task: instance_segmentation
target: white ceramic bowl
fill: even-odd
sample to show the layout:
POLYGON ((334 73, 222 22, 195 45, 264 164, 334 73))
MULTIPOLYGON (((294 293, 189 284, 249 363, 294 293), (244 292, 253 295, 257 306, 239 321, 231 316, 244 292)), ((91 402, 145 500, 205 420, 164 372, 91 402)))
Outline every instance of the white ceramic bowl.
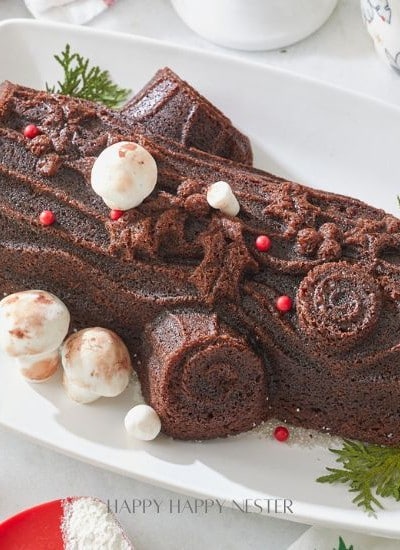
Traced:
POLYGON ((225 47, 246 50, 265 50, 283 47, 298 41, 309 35, 319 28, 328 19, 338 0, 171 0, 176 11, 187 25, 194 31, 211 42, 225 47))
POLYGON ((400 71, 400 4, 399 0, 361 0, 361 8, 364 21, 369 33, 373 39, 376 50, 382 59, 398 71, 400 71))

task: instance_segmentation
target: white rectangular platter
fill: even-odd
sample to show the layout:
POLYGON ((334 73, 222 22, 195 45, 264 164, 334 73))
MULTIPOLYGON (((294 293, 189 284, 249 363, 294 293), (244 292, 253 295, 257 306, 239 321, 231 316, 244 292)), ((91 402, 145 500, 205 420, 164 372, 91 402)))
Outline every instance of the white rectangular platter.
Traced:
MULTIPOLYGON (((158 68, 168 65, 197 88, 226 113, 253 141, 257 166, 313 186, 357 197, 393 213, 398 213, 396 196, 400 191, 399 165, 400 109, 273 68, 183 48, 133 36, 100 32, 89 29, 14 20, 0 24, 0 78, 43 89, 45 82, 53 83, 61 76, 52 55, 61 51, 66 43, 104 68, 108 68, 118 83, 135 91, 142 87, 158 68)), ((68 455, 123 474, 195 496, 217 498, 229 505, 235 500, 281 497, 293 500, 293 514, 278 516, 301 522, 341 527, 400 539, 400 504, 388 501, 375 519, 353 505, 346 488, 316 484, 315 480, 335 460, 327 448, 280 444, 268 438, 245 435, 235 438, 199 443, 173 441, 163 436, 151 443, 132 442, 125 436, 122 419, 131 406, 131 389, 115 400, 101 400, 89 406, 79 406, 66 399, 57 378, 44 385, 30 386, 21 380, 10 363, 3 359, 0 363, 0 424, 68 455)))

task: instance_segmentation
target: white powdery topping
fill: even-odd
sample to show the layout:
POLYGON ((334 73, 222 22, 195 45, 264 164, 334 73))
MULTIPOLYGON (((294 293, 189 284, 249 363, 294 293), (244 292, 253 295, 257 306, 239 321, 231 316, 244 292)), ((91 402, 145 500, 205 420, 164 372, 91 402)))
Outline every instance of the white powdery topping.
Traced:
POLYGON ((304 447, 325 447, 323 448, 341 446, 342 440, 340 437, 331 435, 327 428, 325 432, 319 432, 314 430, 292 426, 276 419, 269 419, 247 433, 262 439, 274 439, 274 431, 277 426, 285 425, 289 431, 289 439, 283 444, 288 445, 298 445, 304 447))
POLYGON ((141 389, 141 385, 139 381, 137 373, 133 371, 129 388, 132 389, 132 399, 131 406, 133 407, 140 404, 145 404, 145 401, 142 394, 141 389))
POLYGON ((132 545, 128 541, 122 529, 115 518, 108 509, 105 503, 97 499, 89 497, 84 497, 63 502, 64 514, 61 527, 65 550, 133 550, 132 545))

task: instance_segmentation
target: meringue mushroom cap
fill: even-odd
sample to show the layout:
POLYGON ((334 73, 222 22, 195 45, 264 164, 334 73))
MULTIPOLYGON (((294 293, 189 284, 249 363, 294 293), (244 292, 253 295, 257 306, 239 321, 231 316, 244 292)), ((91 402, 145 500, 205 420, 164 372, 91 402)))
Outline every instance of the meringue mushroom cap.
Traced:
POLYGON ((144 404, 140 404, 133 407, 127 414, 124 421, 125 427, 127 432, 138 440, 149 441, 155 439, 160 432, 161 428, 161 421, 156 411, 151 406, 144 404))
POLYGON ((99 396, 112 397, 116 396, 123 392, 128 385, 132 371, 130 355, 125 345, 118 335, 111 331, 100 327, 94 327, 81 330, 69 336, 62 346, 61 351, 62 364, 65 372, 65 376, 70 384, 99 396))
POLYGON ((91 184, 94 191, 100 195, 109 208, 124 211, 137 206, 142 203, 145 198, 151 194, 157 182, 157 165, 151 154, 142 146, 133 142, 123 141, 114 144, 103 150, 94 162, 91 173, 91 184))
POLYGON ((37 355, 53 351, 59 347, 67 334, 70 322, 70 315, 68 309, 62 301, 51 293, 41 290, 28 290, 9 295, 0 301, 0 346, 9 356, 18 357, 37 355))

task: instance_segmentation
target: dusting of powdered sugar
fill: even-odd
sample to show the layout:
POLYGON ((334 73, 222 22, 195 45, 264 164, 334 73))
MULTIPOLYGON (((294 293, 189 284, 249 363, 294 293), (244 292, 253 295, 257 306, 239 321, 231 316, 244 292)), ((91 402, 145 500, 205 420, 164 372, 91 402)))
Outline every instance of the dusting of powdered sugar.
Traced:
POLYGON ((292 426, 276 419, 269 419, 259 425, 249 432, 246 433, 262 439, 274 439, 274 431, 277 426, 285 425, 289 431, 289 437, 285 444, 290 446, 292 445, 296 445, 309 448, 314 447, 322 447, 326 448, 335 447, 340 447, 343 441, 340 437, 332 435, 331 436, 329 427, 325 427, 324 432, 319 432, 314 430, 292 426))
POLYGON ((145 404, 145 401, 141 391, 141 386, 138 377, 137 373, 134 371, 132 375, 131 380, 129 387, 129 390, 131 390, 131 396, 132 400, 131 405, 133 407, 140 404, 145 404))
POLYGON ((114 516, 108 509, 106 504, 98 499, 90 497, 83 497, 81 498, 67 499, 63 501, 63 516, 61 528, 65 550, 133 550, 133 546, 129 542, 121 527, 114 516))

